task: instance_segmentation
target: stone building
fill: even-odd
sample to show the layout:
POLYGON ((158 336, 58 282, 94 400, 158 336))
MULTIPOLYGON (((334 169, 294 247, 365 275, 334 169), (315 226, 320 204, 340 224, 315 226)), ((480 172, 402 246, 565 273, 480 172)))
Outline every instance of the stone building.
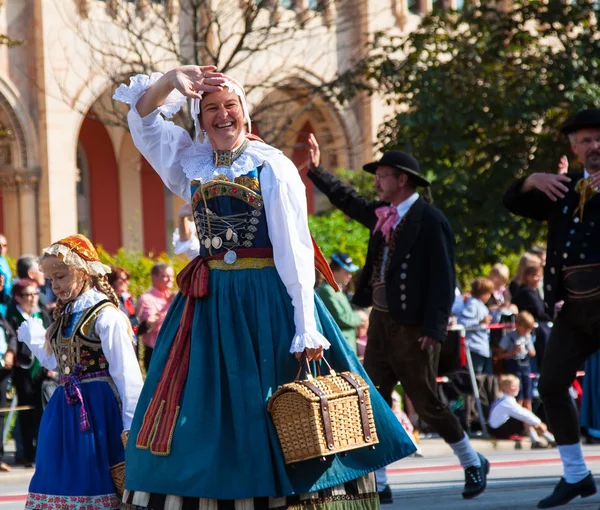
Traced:
MULTIPOLYGON (((0 33, 23 42, 19 47, 0 46, 0 230, 9 238, 9 256, 39 252, 41 247, 80 230, 111 252, 121 247, 155 253, 168 250, 180 199, 171 195, 134 147, 130 135, 123 127, 99 121, 100 102, 111 96, 114 86, 98 64, 103 49, 102 36, 116 42, 124 36, 114 22, 117 9, 126 9, 143 18, 145 9, 164 9, 176 30, 190 24, 177 3, 191 0, 0 0, 0 33), (94 45, 92 25, 102 28, 94 45)), ((248 86, 259 82, 267 72, 286 87, 268 90, 263 87, 248 95, 253 109, 276 102, 284 95, 293 99, 285 106, 289 118, 275 141, 301 169, 306 163, 307 154, 304 142, 308 133, 315 132, 323 145, 324 163, 330 167, 357 168, 371 156, 378 125, 387 109, 377 97, 359 97, 343 108, 323 101, 314 101, 308 109, 294 99, 294 90, 329 79, 345 69, 363 51, 367 35, 381 29, 410 30, 432 6, 432 0, 270 0, 270 16, 294 21, 300 27, 291 39, 272 42, 268 52, 245 58, 236 77, 248 86)), ((318 209, 318 199, 310 182, 306 181, 309 211, 318 209)), ((214 0, 213 4, 243 9, 247 0, 214 0)), ((460 8, 461 0, 438 0, 433 4, 460 8)), ((124 76, 132 73, 113 59, 112 63, 124 76)), ((176 64, 165 57, 162 71, 176 64)))

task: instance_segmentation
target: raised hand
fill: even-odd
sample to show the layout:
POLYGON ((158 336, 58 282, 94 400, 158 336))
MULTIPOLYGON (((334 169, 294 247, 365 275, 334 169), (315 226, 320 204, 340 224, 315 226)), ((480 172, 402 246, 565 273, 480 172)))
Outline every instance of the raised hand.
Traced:
POLYGON ((319 145, 317 141, 315 136, 311 133, 308 138, 309 151, 310 155, 310 160, 309 165, 311 169, 318 167, 320 163, 320 152, 319 145))
POLYGON ((222 86, 226 81, 223 74, 215 72, 215 66, 201 66, 189 65, 182 66, 174 70, 172 77, 172 86, 185 96, 199 99, 203 96, 198 92, 216 92, 222 90, 222 86))
POLYGON ((522 191, 525 192, 536 189, 544 193, 554 202, 563 198, 568 191, 566 184, 572 180, 565 175, 560 174, 538 173, 534 173, 525 180, 522 187, 522 191))
POLYGON ((557 173, 560 175, 566 174, 568 172, 569 164, 568 159, 566 155, 563 155, 559 161, 557 173))

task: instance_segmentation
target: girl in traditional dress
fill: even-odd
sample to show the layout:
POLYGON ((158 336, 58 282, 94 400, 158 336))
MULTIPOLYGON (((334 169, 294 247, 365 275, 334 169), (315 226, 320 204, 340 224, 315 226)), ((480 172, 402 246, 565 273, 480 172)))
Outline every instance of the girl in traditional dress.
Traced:
POLYGON ((374 451, 367 448, 350 451, 347 456, 329 456, 326 461, 308 460, 293 468, 285 465, 277 435, 266 409, 268 400, 281 384, 293 381, 299 365, 293 354, 317 360, 327 348, 327 358, 335 369, 367 376, 320 299, 314 295, 315 253, 308 229, 305 190, 295 165, 279 151, 250 135, 250 118, 243 88, 233 79, 213 72, 214 68, 186 66, 162 75, 132 77, 130 86, 121 85, 114 97, 131 105, 129 124, 134 143, 172 191, 190 202, 200 241, 200 254, 177 276, 181 292, 175 299, 162 326, 132 426, 127 452, 126 489, 124 496, 125 508, 216 508, 221 505, 268 508, 313 507, 376 508, 380 504, 371 472, 414 452, 415 447, 374 387, 370 389, 380 443, 374 451), (191 96, 198 141, 193 141, 188 132, 163 118, 172 116, 185 102, 191 96))
POLYGON ((53 324, 46 331, 40 319, 31 317, 19 327, 19 341, 25 342, 44 367, 59 372, 61 385, 54 393, 44 413, 40 427, 36 458, 36 470, 30 484, 26 508, 47 510, 85 508, 91 510, 108 510, 120 508, 118 485, 123 478, 124 450, 121 435, 129 430, 134 411, 143 383, 132 342, 132 331, 127 317, 120 311, 118 298, 104 277, 111 270, 100 262, 95 248, 87 238, 78 234, 58 241, 42 252, 41 264, 44 274, 52 283, 52 289, 58 298, 53 324))

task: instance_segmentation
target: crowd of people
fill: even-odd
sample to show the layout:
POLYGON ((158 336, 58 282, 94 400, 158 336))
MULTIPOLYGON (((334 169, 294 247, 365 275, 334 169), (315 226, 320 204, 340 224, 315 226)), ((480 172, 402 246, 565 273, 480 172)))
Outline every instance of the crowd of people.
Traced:
POLYGON ((498 373, 501 392, 490 407, 489 427, 498 438, 526 430, 534 446, 557 445, 565 475, 538 508, 551 508, 597 491, 581 450, 578 416, 568 391, 578 369, 600 346, 597 329, 600 264, 598 190, 600 186, 600 110, 583 110, 564 126, 573 150, 585 166, 585 173, 534 174, 515 181, 504 196, 504 205, 514 214, 549 222, 548 263, 538 247, 524 255, 512 281, 506 265, 496 263, 486 277, 475 278, 468 293, 457 290, 452 225, 431 202, 430 184, 413 155, 391 150, 362 168, 374 176, 378 201, 368 200, 321 165, 318 141, 310 135, 308 177, 338 209, 370 230, 366 261, 360 272, 347 253, 334 253, 328 266, 309 234, 304 190, 296 167, 280 152, 253 135, 244 88, 212 67, 182 66, 163 75, 136 76, 116 90, 114 98, 130 105, 128 120, 133 142, 170 190, 186 200, 174 238, 177 252, 189 255, 190 262, 177 276, 179 292, 175 293, 173 268, 160 262, 151 269, 152 288, 139 297, 129 295, 127 270, 103 265, 93 244, 83 235, 71 235, 42 250, 41 258, 21 256, 14 281, 5 258, 7 241, 0 235, 0 351, 2 355, 0 419, 4 418, 11 384, 21 405, 15 437, 23 464, 36 467, 25 508, 67 508, 74 504, 94 508, 137 510, 230 505, 278 509, 307 507, 363 509, 394 501, 385 466, 416 452, 410 424, 397 411, 399 382, 411 416, 416 414, 446 441, 464 470, 463 499, 474 499, 485 491, 491 463, 474 448, 466 429, 440 395, 436 379, 443 343, 454 323, 465 329, 469 363, 480 376, 498 373), (298 361, 319 362, 325 355, 338 372, 356 373, 367 383, 379 445, 303 462, 301 468, 286 465, 278 436, 265 408, 274 389, 297 378, 298 361), (196 137, 168 120, 187 100, 191 98, 196 137), (537 388, 546 408, 544 422, 532 412, 536 373, 540 372, 537 388), (344 292, 353 279, 352 295, 344 292), (317 284, 316 269, 324 276, 317 284))

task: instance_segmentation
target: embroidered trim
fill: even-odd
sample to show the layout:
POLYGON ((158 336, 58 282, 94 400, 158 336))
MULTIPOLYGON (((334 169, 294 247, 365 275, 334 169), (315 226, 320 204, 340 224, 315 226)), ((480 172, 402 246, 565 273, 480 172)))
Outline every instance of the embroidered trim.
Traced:
POLYGON ((246 258, 238 258, 235 263, 231 264, 226 263, 224 260, 212 260, 208 261, 208 265, 211 270, 215 269, 216 270, 229 271, 234 270, 257 269, 261 269, 269 267, 275 267, 274 260, 270 258, 246 258))
POLYGON ((262 196, 254 191, 240 184, 220 180, 218 181, 212 181, 202 184, 198 181, 192 181, 191 186, 198 185, 199 187, 191 198, 192 203, 194 210, 197 204, 202 198, 201 194, 204 194, 204 199, 208 200, 222 196, 230 196, 242 200, 255 209, 261 209, 263 205, 262 196))
POLYGON ((71 496, 51 495, 36 493, 29 493, 25 507, 26 509, 37 510, 75 510, 79 509, 92 510, 115 510, 120 508, 121 503, 116 494, 101 495, 95 496, 71 496))
POLYGON ((248 146, 238 158, 232 163, 231 167, 216 167, 213 161, 213 149, 208 141, 202 144, 196 143, 191 145, 183 151, 180 160, 182 168, 187 178, 191 181, 197 180, 202 183, 206 183, 213 180, 218 176, 224 175, 231 183, 237 177, 243 176, 260 166, 266 161, 273 163, 273 159, 282 155, 281 151, 261 142, 255 141, 249 141, 248 146))

